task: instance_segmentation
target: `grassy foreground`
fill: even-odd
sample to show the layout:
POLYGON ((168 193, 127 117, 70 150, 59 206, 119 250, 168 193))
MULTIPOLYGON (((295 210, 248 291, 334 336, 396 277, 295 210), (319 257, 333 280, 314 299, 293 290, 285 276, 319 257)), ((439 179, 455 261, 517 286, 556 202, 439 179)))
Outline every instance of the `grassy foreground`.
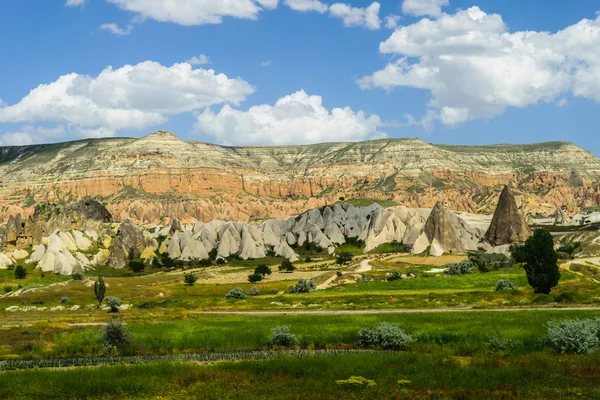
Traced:
POLYGON ((329 399, 334 398, 363 399, 541 399, 598 398, 600 394, 596 379, 600 371, 599 357, 555 356, 544 354, 532 354, 517 358, 501 355, 481 355, 467 358, 436 354, 399 353, 395 354, 366 354, 314 357, 298 359, 282 358, 265 361, 248 361, 207 365, 197 365, 190 363, 162 363, 132 366, 115 366, 66 370, 17 371, 0 374, 0 398, 13 399, 222 399, 329 399), (352 376, 361 376, 371 380, 376 384, 366 388, 355 388, 336 383, 352 376))

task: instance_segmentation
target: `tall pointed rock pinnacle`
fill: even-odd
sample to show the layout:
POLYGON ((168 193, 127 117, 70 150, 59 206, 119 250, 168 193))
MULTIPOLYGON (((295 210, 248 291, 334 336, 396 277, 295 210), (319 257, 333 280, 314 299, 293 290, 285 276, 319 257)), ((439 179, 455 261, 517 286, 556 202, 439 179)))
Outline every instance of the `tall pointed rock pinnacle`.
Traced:
POLYGON ((459 253, 464 252, 463 246, 457 235, 454 227, 451 222, 450 216, 441 202, 438 202, 433 209, 423 229, 423 233, 427 238, 431 246, 430 254, 435 255, 440 255, 444 253, 459 253))
POLYGON ((493 246, 497 246, 515 243, 522 243, 531 235, 531 231, 526 221, 518 207, 514 196, 506 185, 502 192, 490 226, 484 238, 493 246))

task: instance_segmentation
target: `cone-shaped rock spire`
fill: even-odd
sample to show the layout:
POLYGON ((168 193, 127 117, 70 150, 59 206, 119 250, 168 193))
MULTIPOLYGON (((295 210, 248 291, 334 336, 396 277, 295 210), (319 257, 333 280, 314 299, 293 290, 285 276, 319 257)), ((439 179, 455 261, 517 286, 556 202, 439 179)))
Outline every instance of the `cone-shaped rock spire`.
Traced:
POLYGON ((484 238, 491 244, 495 246, 524 242, 531 235, 531 231, 528 226, 521 212, 517 206, 516 201, 514 196, 507 186, 505 186, 500 196, 499 202, 495 212, 490 226, 484 238))

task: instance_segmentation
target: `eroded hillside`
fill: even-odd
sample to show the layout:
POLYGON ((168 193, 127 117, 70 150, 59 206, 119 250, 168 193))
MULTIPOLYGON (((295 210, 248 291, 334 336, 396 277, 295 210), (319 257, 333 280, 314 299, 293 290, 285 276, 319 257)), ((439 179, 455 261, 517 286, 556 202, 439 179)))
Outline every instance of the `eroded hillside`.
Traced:
POLYGON ((439 200, 449 209, 488 214, 492 212, 495 200, 505 184, 511 185, 526 215, 553 215, 558 207, 570 216, 584 208, 600 204, 600 160, 590 153, 570 143, 556 142, 531 145, 461 146, 432 145, 417 139, 390 139, 353 143, 330 143, 302 146, 270 147, 228 147, 196 142, 184 142, 169 132, 160 131, 139 139, 92 139, 66 143, 0 148, 0 218, 4 223, 10 214, 20 213, 26 216, 32 213, 34 204, 48 201, 58 203, 92 197, 106 204, 116 220, 130 219, 143 224, 157 223, 167 216, 185 221, 222 219, 243 221, 271 217, 281 218, 338 201, 339 197, 390 200, 411 207, 433 207, 439 200))

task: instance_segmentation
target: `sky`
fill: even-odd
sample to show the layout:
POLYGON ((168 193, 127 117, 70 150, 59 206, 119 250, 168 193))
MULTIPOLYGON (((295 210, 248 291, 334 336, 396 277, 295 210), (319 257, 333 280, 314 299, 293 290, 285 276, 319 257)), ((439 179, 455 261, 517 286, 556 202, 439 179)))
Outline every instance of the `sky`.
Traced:
POLYGON ((527 143, 568 140, 600 156, 600 3, 596 0, 385 0, 381 1, 267 0, 3 0, 0 9, 0 146, 21 145, 114 136, 141 137, 159 129, 171 131, 183 139, 230 145, 284 145, 416 136, 430 143, 462 144, 527 143))

